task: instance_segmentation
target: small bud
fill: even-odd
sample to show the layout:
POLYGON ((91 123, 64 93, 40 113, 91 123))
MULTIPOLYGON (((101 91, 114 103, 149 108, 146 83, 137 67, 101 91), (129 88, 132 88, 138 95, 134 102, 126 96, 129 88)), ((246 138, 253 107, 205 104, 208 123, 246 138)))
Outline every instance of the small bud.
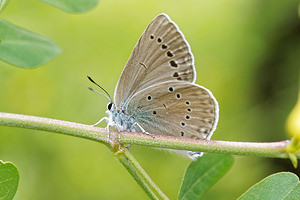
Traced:
POLYGON ((289 115, 287 119, 286 126, 287 133, 288 133, 290 137, 294 137, 296 140, 300 141, 300 91, 299 93, 298 100, 295 106, 289 115))
POLYGON ((290 159, 294 167, 297 168, 298 163, 296 154, 299 153, 300 149, 300 90, 299 92, 298 99, 296 104, 287 119, 286 126, 286 128, 287 132, 292 139, 291 139, 289 144, 287 145, 286 149, 290 159))

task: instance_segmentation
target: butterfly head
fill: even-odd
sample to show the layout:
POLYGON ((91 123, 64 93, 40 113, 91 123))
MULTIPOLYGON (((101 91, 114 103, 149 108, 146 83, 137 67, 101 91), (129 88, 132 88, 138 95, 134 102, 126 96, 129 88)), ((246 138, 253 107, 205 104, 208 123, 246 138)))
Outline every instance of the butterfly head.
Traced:
POLYGON ((112 101, 109 101, 107 104, 107 108, 106 113, 108 116, 109 121, 114 121, 112 120, 114 111, 116 110, 115 105, 112 101))
POLYGON ((107 103, 107 110, 106 112, 109 116, 111 112, 112 113, 121 113, 126 114, 126 111, 122 109, 119 109, 117 108, 115 103, 111 101, 107 103))
POLYGON ((109 110, 111 110, 113 105, 115 105, 111 102, 110 101, 107 105, 107 110, 111 111, 109 110))
POLYGON ((119 112, 117 108, 116 107, 115 103, 111 101, 110 100, 107 104, 107 108, 106 113, 109 117, 109 118, 113 119, 113 116, 117 114, 115 113, 118 113, 119 112))

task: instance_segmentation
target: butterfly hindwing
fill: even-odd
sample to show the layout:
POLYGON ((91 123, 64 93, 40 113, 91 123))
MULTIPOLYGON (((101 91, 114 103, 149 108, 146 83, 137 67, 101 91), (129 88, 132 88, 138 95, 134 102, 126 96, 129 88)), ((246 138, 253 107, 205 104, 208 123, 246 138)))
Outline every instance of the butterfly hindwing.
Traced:
POLYGON ((218 120, 218 104, 211 92, 204 87, 191 83, 187 83, 176 81, 170 81, 162 83, 156 84, 141 91, 134 95, 129 101, 127 108, 127 113, 135 117, 135 121, 147 132, 154 134, 203 139, 209 139, 216 127, 218 120))
POLYGON ((174 80, 186 82, 195 82, 196 73, 194 67, 194 60, 188 43, 175 23, 171 21, 169 17, 165 14, 160 14, 154 19, 152 21, 141 36, 123 70, 115 90, 114 99, 116 105, 119 109, 123 105, 136 93, 154 84, 174 80))

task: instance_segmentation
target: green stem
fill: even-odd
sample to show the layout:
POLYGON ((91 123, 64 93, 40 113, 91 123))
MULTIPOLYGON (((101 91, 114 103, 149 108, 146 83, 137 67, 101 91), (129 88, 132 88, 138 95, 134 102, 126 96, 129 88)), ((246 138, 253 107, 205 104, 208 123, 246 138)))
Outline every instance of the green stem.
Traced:
MULTIPOLYGON (((121 142, 124 144, 130 144, 172 149, 176 149, 196 151, 238 155, 256 156, 278 158, 289 158, 286 148, 290 141, 288 140, 276 142, 267 142, 263 143, 245 142, 220 141, 183 138, 155 135, 155 137, 141 133, 121 132, 121 142)), ((0 112, 0 125, 4 126, 19 127, 46 131, 59 133, 61 134, 74 136, 96 141, 105 144, 111 148, 118 143, 118 132, 111 130, 110 133, 111 140, 107 143, 107 133, 105 129, 77 123, 40 117, 30 116, 17 114, 3 113, 0 112)), ((297 153, 295 157, 300 158, 300 153, 297 153)))
POLYGON ((125 156, 121 156, 120 155, 119 160, 127 170, 140 186, 151 199, 157 199, 154 193, 144 181, 132 165, 129 161, 125 156))
MULTIPOLYGON (((128 150, 122 151, 119 146, 118 133, 115 131, 110 131, 110 140, 107 142, 107 133, 105 129, 82 124, 46 118, 16 114, 6 113, 0 112, 0 125, 5 126, 26 128, 58 133, 87 139, 99 142, 105 144, 113 152, 120 151, 115 154, 119 160, 142 188, 152 199, 168 199, 163 193, 155 184, 139 164, 129 152, 128 150)), ((227 154, 240 155, 257 156, 279 158, 289 158, 287 150, 288 140, 284 141, 265 143, 236 142, 226 141, 215 141, 194 139, 173 137, 156 135, 154 136, 138 133, 121 132, 121 144, 131 144, 140 145, 163 148, 174 149, 219 153, 227 154)), ((300 153, 298 152, 295 156, 296 158, 300 158, 300 153)))
POLYGON ((152 180, 149 176, 128 150, 126 150, 124 154, 120 154, 118 158, 120 161, 124 166, 130 172, 133 177, 149 196, 153 199, 161 199, 165 200, 169 198, 157 187, 157 186, 152 180))

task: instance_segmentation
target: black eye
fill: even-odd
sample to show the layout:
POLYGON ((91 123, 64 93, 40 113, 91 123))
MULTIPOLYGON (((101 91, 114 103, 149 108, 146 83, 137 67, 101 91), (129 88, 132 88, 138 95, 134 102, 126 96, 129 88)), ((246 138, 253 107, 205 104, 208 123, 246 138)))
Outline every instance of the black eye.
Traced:
POLYGON ((113 103, 109 102, 111 103, 108 103, 107 108, 109 110, 111 110, 113 103))

